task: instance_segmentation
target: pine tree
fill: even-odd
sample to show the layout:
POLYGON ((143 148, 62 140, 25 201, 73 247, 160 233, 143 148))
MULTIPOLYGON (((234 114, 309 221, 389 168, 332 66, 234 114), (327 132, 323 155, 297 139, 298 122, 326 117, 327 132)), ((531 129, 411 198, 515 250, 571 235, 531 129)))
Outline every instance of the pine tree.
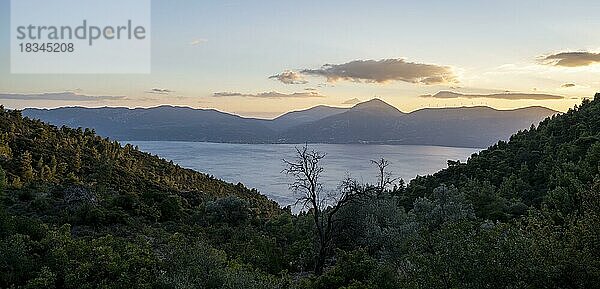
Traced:
POLYGON ((58 163, 56 157, 53 155, 52 154, 50 167, 51 175, 54 178, 56 176, 58 167, 58 163))
POLYGON ((44 164, 43 159, 44 158, 40 157, 36 165, 36 170, 40 179, 44 179, 44 164))
POLYGON ((11 150, 6 139, 8 138, 7 134, 4 134, 0 133, 0 157, 10 158, 11 156, 11 150))
POLYGON ((4 191, 4 189, 6 185, 5 173, 3 169, 0 166, 0 195, 2 195, 4 191))
POLYGON ((78 147, 77 147, 73 156, 73 160, 72 165, 73 169, 75 172, 79 172, 82 166, 81 151, 82 150, 78 147))
POLYGON ((33 173, 32 160, 32 156, 30 152, 26 152, 22 154, 20 164, 20 170, 21 176, 23 181, 26 182, 33 180, 34 172, 33 173))

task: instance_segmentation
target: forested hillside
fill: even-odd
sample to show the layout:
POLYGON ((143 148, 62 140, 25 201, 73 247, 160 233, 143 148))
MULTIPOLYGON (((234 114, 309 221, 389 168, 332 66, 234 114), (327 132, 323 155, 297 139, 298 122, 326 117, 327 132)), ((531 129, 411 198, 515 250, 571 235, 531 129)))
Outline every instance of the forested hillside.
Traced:
POLYGON ((427 195, 437 186, 442 183, 471 191, 467 194, 481 217, 505 220, 516 214, 522 206, 548 207, 556 210, 563 215, 580 210, 581 192, 590 186, 598 177, 600 160, 600 101, 597 94, 594 101, 585 100, 580 107, 559 116, 553 116, 540 123, 538 127, 532 126, 529 130, 521 131, 512 136, 509 142, 500 141, 486 150, 472 156, 466 164, 449 162, 449 167, 431 176, 419 178, 412 181, 408 191, 407 201, 417 196, 427 195))
POLYGON ((0 111, 0 288, 516 288, 600 288, 600 94, 568 112, 548 119, 538 126, 516 134, 507 142, 501 142, 473 156, 465 163, 449 161, 449 167, 431 176, 420 177, 408 183, 382 177, 371 185, 347 180, 352 193, 324 211, 312 210, 295 215, 240 184, 234 185, 177 166, 128 146, 122 147, 87 130, 54 127, 22 117, 18 111, 0 111), (322 221, 329 223, 327 243, 321 236, 322 221), (323 256, 323 272, 313 266, 323 256))
POLYGON ((267 272, 276 273, 291 266, 283 261, 282 247, 275 244, 276 239, 267 232, 266 222, 284 216, 283 223, 291 221, 276 203, 242 185, 229 184, 200 173, 183 168, 140 151, 129 145, 122 147, 119 143, 102 138, 90 130, 51 127, 38 121, 22 118, 20 112, 0 109, 0 184, 2 205, 0 211, 0 288, 18 287, 37 288, 139 288, 156 287, 173 288, 191 284, 206 286, 219 283, 242 284, 247 282, 270 283, 268 276, 244 265, 253 263, 267 272), (164 268, 170 268, 168 273, 164 273, 164 268))

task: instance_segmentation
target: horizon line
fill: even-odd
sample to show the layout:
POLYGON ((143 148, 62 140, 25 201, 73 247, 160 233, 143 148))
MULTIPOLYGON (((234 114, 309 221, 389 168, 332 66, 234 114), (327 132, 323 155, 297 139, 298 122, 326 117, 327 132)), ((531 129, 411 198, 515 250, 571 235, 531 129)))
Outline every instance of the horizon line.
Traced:
POLYGON ((399 110, 401 113, 408 114, 427 109, 447 109, 470 108, 488 108, 497 111, 512 111, 530 108, 541 108, 556 112, 557 113, 563 113, 565 112, 538 105, 532 105, 506 109, 497 108, 487 105, 467 105, 455 106, 433 107, 422 107, 406 112, 395 106, 379 98, 372 98, 372 99, 355 104, 347 107, 321 104, 312 106, 305 108, 287 111, 279 114, 273 117, 258 117, 242 115, 238 113, 221 110, 214 108, 200 108, 183 105, 163 104, 148 106, 137 106, 133 107, 123 106, 112 106, 106 105, 98 106, 68 105, 53 107, 25 107, 21 109, 15 109, 7 107, 0 103, 0 106, 13 110, 23 111, 28 109, 49 110, 54 110, 68 108, 97 109, 126 109, 130 110, 141 109, 154 109, 164 107, 181 108, 202 111, 214 111, 247 119, 269 120, 273 120, 290 113, 306 111, 318 107, 326 107, 350 110, 360 104, 366 103, 375 100, 380 100, 386 104, 399 110))

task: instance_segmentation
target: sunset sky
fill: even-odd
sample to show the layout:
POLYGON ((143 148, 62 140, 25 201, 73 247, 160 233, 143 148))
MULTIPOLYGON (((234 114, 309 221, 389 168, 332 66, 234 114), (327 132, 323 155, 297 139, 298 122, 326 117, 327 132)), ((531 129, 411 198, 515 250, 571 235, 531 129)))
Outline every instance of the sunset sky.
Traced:
POLYGON ((272 117, 287 111, 319 105, 347 106, 376 97, 380 98, 406 112, 425 107, 486 105, 501 109, 538 105, 564 111, 600 90, 600 1, 306 1, 152 1, 152 61, 150 74, 10 74, 10 9, 8 0, 0 1, 0 103, 11 108, 72 106, 112 106, 145 107, 167 104, 216 109, 245 116, 272 117))

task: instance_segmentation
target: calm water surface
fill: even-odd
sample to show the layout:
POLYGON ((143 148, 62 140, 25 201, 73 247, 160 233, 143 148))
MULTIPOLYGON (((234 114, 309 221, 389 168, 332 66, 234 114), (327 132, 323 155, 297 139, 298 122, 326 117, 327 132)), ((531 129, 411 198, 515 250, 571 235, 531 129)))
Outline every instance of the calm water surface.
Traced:
MULTIPOLYGON (((287 188, 291 178, 281 173, 284 168, 282 159, 293 159, 296 145, 278 144, 232 144, 189 142, 147 141, 126 141, 145 151, 173 161, 181 166, 203 172, 232 183, 240 182, 250 188, 254 188, 284 206, 295 202, 294 194, 287 188)), ((326 189, 335 189, 347 174, 364 182, 375 182, 376 170, 370 161, 383 157, 391 163, 390 170, 396 177, 400 177, 407 181, 418 175, 430 174, 446 167, 447 160, 458 160, 465 161, 471 154, 480 150, 475 148, 461 148, 430 146, 398 145, 323 144, 315 144, 309 146, 327 154, 323 162, 325 170, 323 180, 326 189)))

